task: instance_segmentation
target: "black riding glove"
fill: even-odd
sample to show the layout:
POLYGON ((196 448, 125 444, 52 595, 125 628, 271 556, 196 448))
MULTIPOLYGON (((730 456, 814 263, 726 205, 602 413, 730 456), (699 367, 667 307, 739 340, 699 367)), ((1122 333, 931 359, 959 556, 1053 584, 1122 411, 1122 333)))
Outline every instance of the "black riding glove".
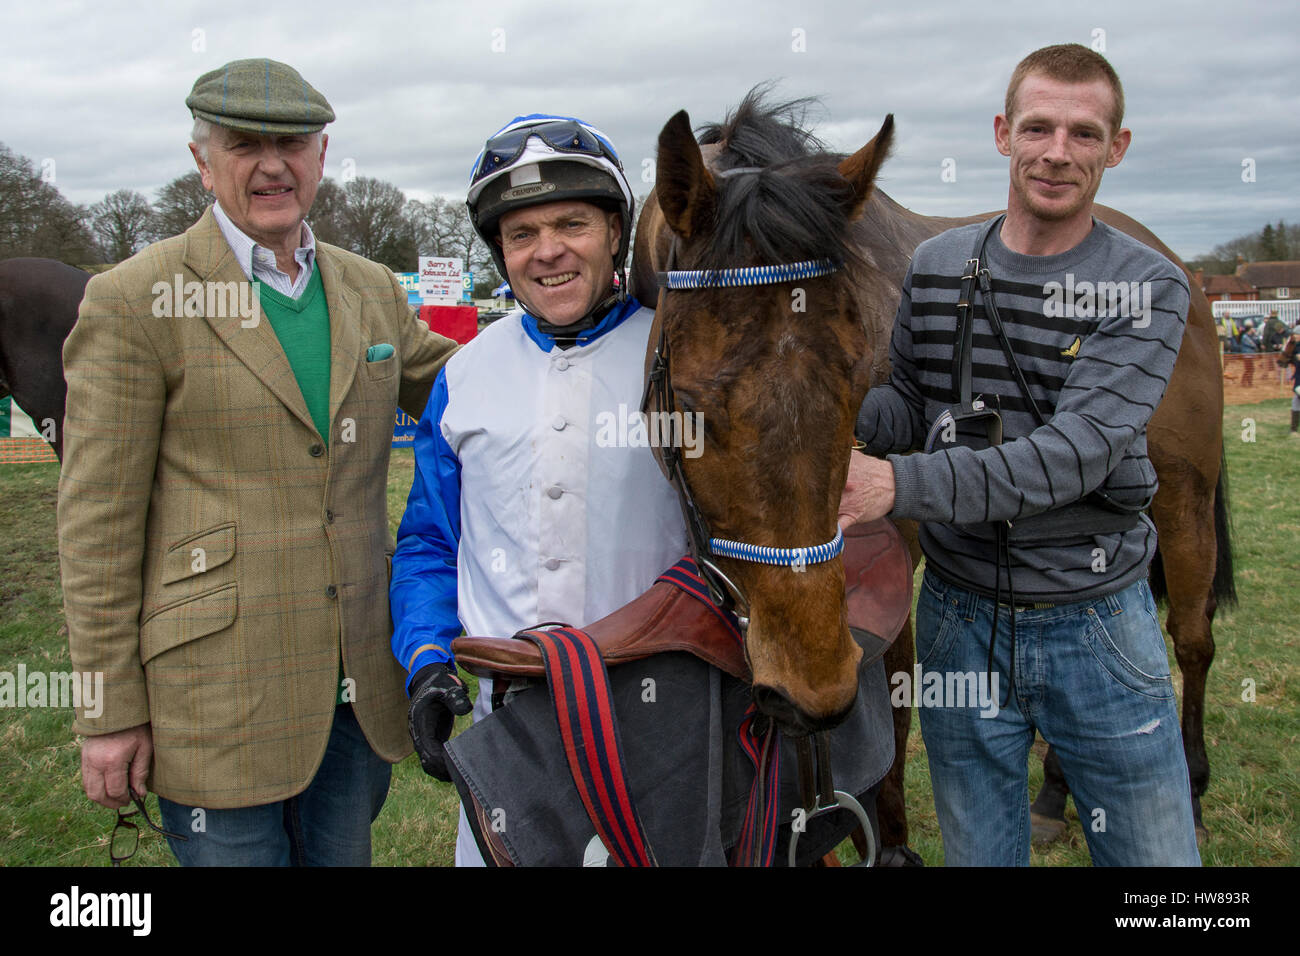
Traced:
POLYGON ((450 782, 451 778, 447 770, 443 745, 450 737, 455 717, 470 713, 472 706, 464 685, 449 669, 446 664, 440 662, 424 666, 414 675, 410 683, 410 702, 408 725, 411 738, 425 772, 441 781, 450 782))

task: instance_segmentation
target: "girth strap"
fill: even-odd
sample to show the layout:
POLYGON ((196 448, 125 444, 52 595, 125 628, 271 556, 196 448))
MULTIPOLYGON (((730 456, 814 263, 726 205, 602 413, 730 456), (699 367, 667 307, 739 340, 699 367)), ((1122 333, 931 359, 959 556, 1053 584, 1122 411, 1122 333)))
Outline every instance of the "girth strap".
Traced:
POLYGON ((570 771, 586 812, 613 860, 623 866, 655 866, 655 860, 629 791, 622 744, 613 709, 608 674, 594 641, 582 630, 571 628, 521 631, 516 637, 534 642, 543 653, 549 689, 570 771))
MULTIPOLYGON (((750 866, 771 867, 774 863, 779 823, 780 736, 774 722, 763 717, 751 701, 737 730, 737 738, 741 749, 755 769, 739 838, 727 857, 732 867, 750 866)), ((685 591, 707 607, 726 624, 739 644, 744 642, 734 615, 717 607, 710 597, 707 583, 698 573, 698 567, 691 558, 685 557, 661 575, 656 581, 669 583, 685 591)))
MULTIPOLYGON (((539 648, 571 776, 588 816, 613 859, 623 866, 650 866, 657 865, 628 787, 621 739, 613 707, 607 669, 595 641, 584 630, 568 627, 520 631, 514 638, 529 640, 539 648)), ((742 751, 754 766, 755 773, 739 838, 728 855, 730 865, 770 867, 774 864, 779 824, 780 736, 772 721, 762 717, 751 702, 736 732, 742 751)), ((744 641, 734 616, 716 607, 694 561, 686 556, 656 580, 684 591, 705 606, 725 624, 739 645, 744 641)))
POLYGON ((774 865, 778 831, 781 820, 779 811, 780 737, 774 722, 760 714, 752 702, 748 707, 737 731, 740 748, 754 767, 755 775, 747 802, 746 811, 739 837, 728 858, 731 867, 770 867, 774 865))

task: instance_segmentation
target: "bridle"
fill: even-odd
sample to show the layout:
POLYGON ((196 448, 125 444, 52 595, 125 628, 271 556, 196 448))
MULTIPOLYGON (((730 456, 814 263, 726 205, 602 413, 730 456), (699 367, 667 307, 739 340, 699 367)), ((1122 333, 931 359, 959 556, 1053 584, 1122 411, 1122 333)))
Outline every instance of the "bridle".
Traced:
MULTIPOLYGON (((722 609, 736 614, 743 633, 748 629, 749 604, 740 588, 714 561, 717 556, 802 570, 807 566, 831 560, 843 552, 843 534, 838 527, 832 540, 812 547, 777 548, 711 536, 708 523, 695 502, 684 472, 682 451, 676 437, 659 445, 662 461, 678 497, 689 536, 691 551, 714 602, 722 609)), ((768 285, 824 276, 837 271, 839 266, 828 259, 765 266, 704 270, 675 270, 678 240, 674 234, 665 270, 658 273, 659 287, 667 292, 768 285)), ((671 359, 666 320, 660 319, 660 329, 641 404, 641 412, 650 414, 652 398, 659 414, 666 413, 670 422, 675 422, 678 411, 671 382, 671 359)))
MULTIPOLYGON (((808 565, 828 561, 840 555, 845 545, 842 532, 837 525, 835 536, 826 543, 810 547, 778 548, 713 537, 692 495, 684 472, 682 451, 676 439, 659 443, 661 458, 671 484, 677 492, 689 538, 691 551, 714 604, 736 616, 743 636, 747 636, 750 606, 741 588, 718 567, 714 556, 787 567, 801 572, 808 565)), ((698 270, 675 270, 679 239, 673 235, 664 271, 657 273, 659 288, 665 292, 760 286, 820 277, 839 271, 840 265, 828 259, 762 266, 698 270)), ((805 821, 841 807, 855 814, 869 847, 858 865, 873 866, 876 853, 874 834, 868 814, 852 795, 833 788, 828 739, 820 732, 796 740, 799 785, 805 821)), ((641 406, 642 414, 649 414, 652 397, 659 413, 667 413, 670 424, 676 421, 677 408, 671 381, 671 356, 666 319, 661 316, 659 335, 649 370, 641 406)), ((756 773, 762 776, 775 744, 775 723, 769 723, 756 773)), ((795 866, 797 845, 802 827, 794 827, 788 849, 790 866, 795 866)), ((743 167, 714 173, 721 177, 762 172, 758 167, 743 167)), ((753 849, 757 860, 760 847, 753 849)))

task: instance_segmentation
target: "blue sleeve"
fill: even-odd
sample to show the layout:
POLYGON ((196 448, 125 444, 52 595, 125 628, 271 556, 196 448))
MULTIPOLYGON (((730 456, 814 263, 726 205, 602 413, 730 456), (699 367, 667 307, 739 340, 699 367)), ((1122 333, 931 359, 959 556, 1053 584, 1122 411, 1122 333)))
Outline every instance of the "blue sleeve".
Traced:
POLYGON ((457 611, 457 556, 460 533, 460 462, 443 437, 440 426, 449 398, 445 372, 440 370, 415 434, 415 475, 397 535, 397 545, 392 562, 390 604, 393 623, 392 649, 408 677, 427 664, 439 662, 453 663, 451 641, 462 633, 457 611))

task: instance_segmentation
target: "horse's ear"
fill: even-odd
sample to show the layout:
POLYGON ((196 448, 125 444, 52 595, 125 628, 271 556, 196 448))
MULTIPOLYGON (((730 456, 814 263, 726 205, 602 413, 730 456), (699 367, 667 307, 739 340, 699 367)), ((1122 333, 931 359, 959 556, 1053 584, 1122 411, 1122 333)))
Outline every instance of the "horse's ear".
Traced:
POLYGON ((656 192, 661 209, 670 228, 685 241, 691 239, 709 226, 715 214, 716 186, 704 163, 701 152, 692 132, 688 113, 683 110, 673 115, 659 135, 656 177, 656 192))
POLYGON ((853 186, 853 197, 847 210, 849 221, 855 220, 861 213, 868 199, 879 169, 887 157, 892 145, 893 115, 889 113, 875 137, 854 154, 841 162, 838 167, 841 176, 853 186))

